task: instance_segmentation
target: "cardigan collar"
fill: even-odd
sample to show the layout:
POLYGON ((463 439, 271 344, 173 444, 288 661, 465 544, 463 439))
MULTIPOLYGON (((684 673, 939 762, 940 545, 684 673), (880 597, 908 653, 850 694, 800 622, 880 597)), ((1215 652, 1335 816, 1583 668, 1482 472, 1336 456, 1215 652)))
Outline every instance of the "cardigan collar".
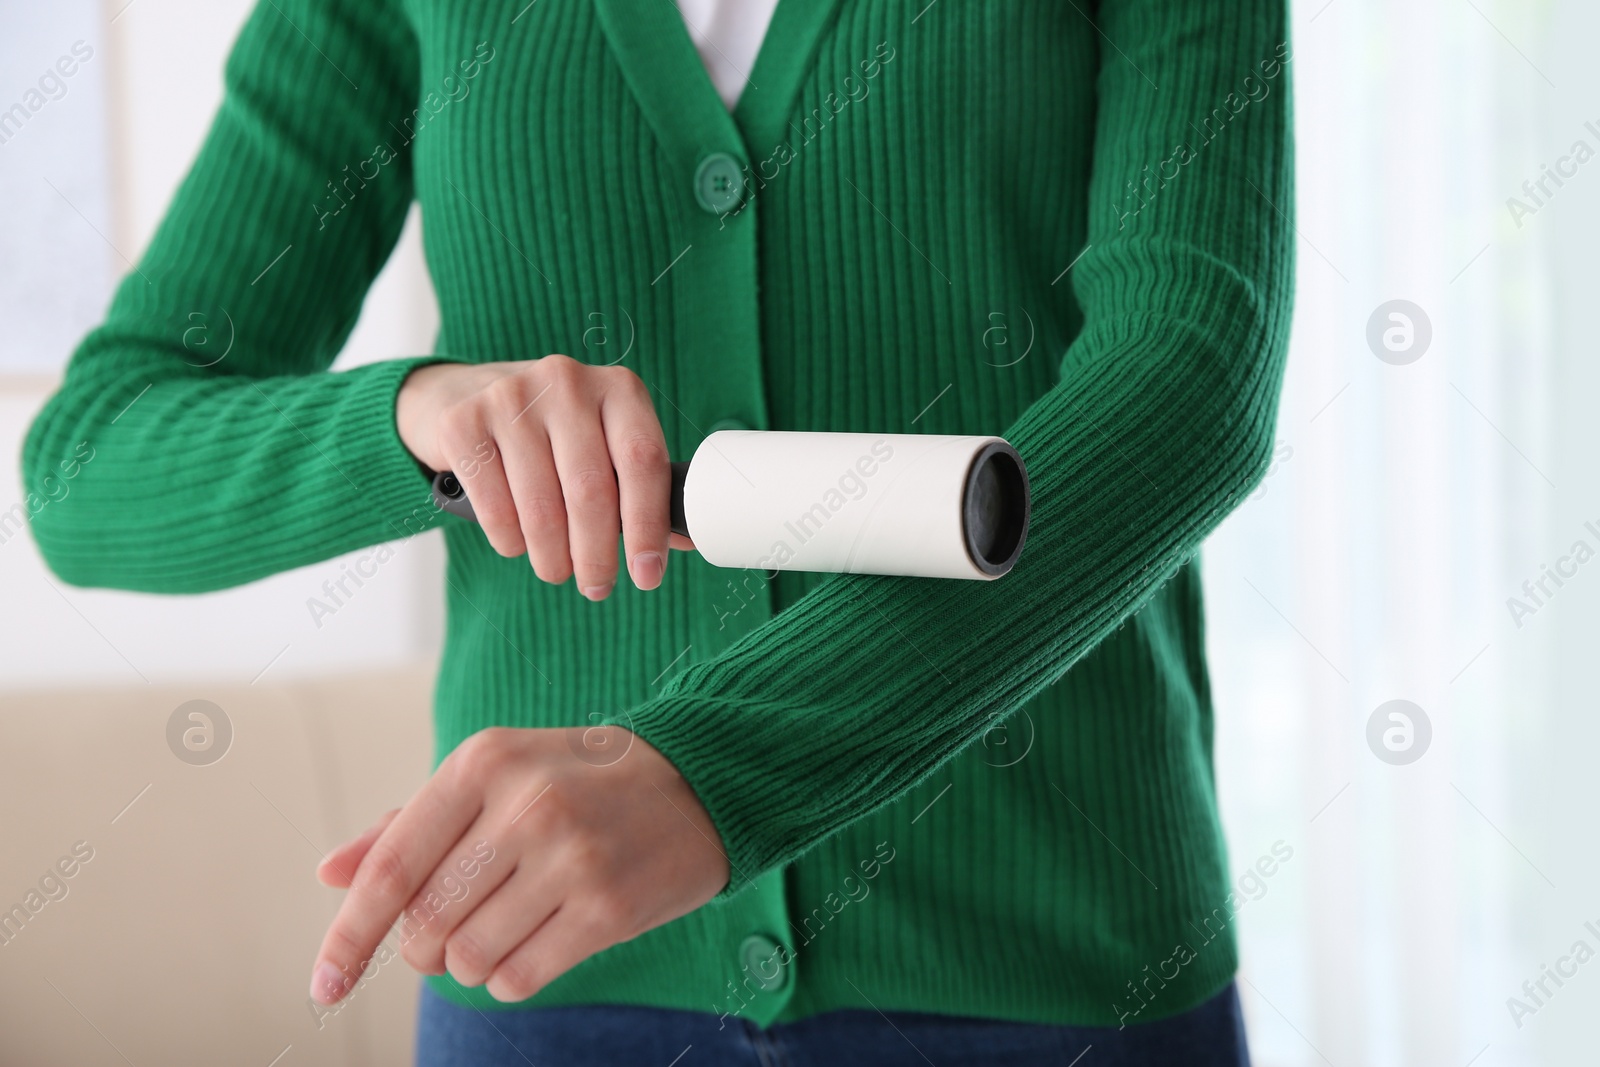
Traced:
POLYGON ((780 0, 735 110, 730 115, 707 74, 675 4, 664 0, 596 0, 599 20, 632 91, 669 158, 681 165, 689 165, 709 151, 738 149, 741 156, 768 151, 778 143, 802 81, 811 66, 815 48, 837 9, 838 0, 780 0))

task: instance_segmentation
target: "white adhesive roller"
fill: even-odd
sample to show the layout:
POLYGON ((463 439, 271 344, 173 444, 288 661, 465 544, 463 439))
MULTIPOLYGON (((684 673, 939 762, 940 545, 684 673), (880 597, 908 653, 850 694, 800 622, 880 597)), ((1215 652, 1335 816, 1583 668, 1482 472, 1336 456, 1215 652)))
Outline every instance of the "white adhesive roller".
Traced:
POLYGON ((718 567, 875 574, 988 580, 1008 572, 1024 547, 1030 506, 1026 472, 1018 453, 1003 439, 984 436, 921 435, 727 430, 712 433, 699 445, 684 479, 683 514, 692 541, 705 559, 718 567))
MULTIPOLYGON (((989 580, 1007 574, 1023 550, 1031 509, 1029 482, 1021 457, 1009 443, 997 437, 769 431, 718 431, 703 440, 691 461, 672 463, 671 530, 689 536, 705 560, 719 567, 989 580)), ((460 481, 448 470, 433 476, 434 497, 441 509, 475 521, 476 515, 460 481)))

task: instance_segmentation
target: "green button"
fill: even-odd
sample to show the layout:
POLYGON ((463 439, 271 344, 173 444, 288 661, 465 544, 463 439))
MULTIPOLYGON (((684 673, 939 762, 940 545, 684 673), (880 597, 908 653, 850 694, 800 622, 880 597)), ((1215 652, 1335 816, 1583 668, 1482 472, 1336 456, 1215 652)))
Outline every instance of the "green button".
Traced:
POLYGON ((724 153, 714 153, 705 157, 699 164, 694 179, 694 189, 697 201, 707 212, 720 215, 737 206, 743 196, 744 180, 739 162, 733 157, 724 153))
POLYGON ((708 430, 708 434, 726 430, 731 431, 742 431, 751 429, 748 425, 736 418, 724 418, 713 423, 708 430))
POLYGON ((755 978, 761 991, 770 992, 782 989, 788 983, 788 953, 781 951, 777 942, 763 935, 753 934, 743 940, 740 950, 740 961, 746 973, 755 978))

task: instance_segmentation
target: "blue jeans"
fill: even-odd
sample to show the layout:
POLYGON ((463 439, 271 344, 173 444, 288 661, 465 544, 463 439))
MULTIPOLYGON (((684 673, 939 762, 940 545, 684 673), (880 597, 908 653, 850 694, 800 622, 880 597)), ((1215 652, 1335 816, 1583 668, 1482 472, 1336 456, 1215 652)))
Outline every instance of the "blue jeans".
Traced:
POLYGON ((1201 1006, 1174 1017, 1128 1026, 1124 1029, 1041 1025, 908 1012, 836 1011, 764 1029, 743 1020, 721 1020, 716 1014, 632 1006, 591 1006, 481 1011, 444 1000, 424 985, 417 1031, 416 1067, 610 1067, 617 1064, 656 1067, 937 1067, 1164 1067, 1250 1067, 1236 987, 1231 985, 1201 1006))

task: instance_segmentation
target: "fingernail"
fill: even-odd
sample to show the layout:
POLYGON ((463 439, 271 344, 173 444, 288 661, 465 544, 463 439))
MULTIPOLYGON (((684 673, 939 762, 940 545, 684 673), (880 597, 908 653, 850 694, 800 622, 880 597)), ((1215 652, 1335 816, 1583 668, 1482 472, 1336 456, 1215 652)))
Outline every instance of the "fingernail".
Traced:
POLYGON ((345 985, 343 977, 337 969, 330 962, 322 962, 315 968, 310 991, 312 998, 324 1004, 334 1004, 343 993, 345 985))
POLYGON ((611 591, 615 584, 613 583, 603 585, 586 587, 581 590, 583 596, 592 601, 599 601, 604 599, 611 591))
POLYGON ((653 552, 645 552, 635 556, 632 567, 635 583, 640 589, 653 589, 659 585, 663 577, 664 563, 660 554, 653 552))

